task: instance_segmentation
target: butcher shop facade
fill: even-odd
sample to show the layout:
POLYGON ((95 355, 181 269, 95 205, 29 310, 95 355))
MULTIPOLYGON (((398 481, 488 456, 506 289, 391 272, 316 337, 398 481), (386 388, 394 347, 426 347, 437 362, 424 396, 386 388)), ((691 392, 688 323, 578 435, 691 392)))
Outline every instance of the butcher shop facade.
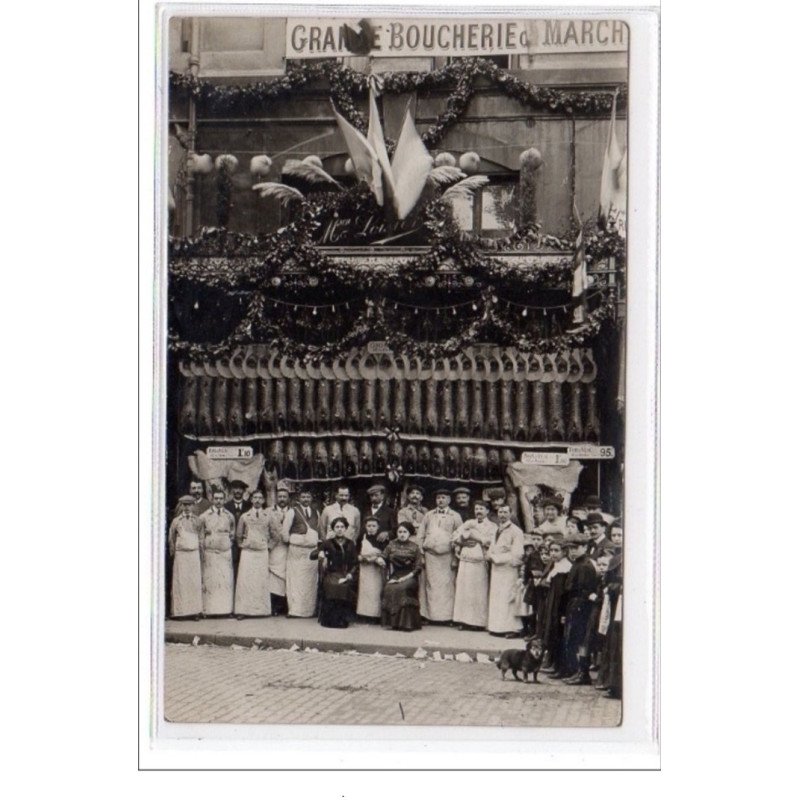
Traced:
POLYGON ((625 221, 627 38, 610 24, 577 29, 575 42, 559 21, 492 28, 507 46, 482 53, 426 54, 412 48, 388 57, 360 46, 391 41, 391 20, 381 36, 358 20, 331 25, 335 54, 309 52, 309 22, 240 17, 171 19, 167 192, 169 198, 167 516, 194 479, 226 490, 237 478, 273 502, 279 482, 312 489, 319 504, 330 502, 337 486, 346 481, 357 505, 377 480, 388 487, 389 501, 399 508, 412 482, 431 495, 437 487, 467 486, 475 499, 492 486, 505 486, 522 528, 532 530, 537 499, 558 494, 566 505, 595 494, 614 515, 622 514, 624 449, 625 221), (524 31, 540 44, 517 45, 524 31))

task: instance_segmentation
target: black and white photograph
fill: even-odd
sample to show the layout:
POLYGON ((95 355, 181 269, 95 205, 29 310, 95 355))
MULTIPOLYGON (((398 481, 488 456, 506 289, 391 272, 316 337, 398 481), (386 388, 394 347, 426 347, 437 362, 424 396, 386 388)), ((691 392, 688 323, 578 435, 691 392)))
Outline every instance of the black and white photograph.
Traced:
POLYGON ((626 556, 629 538, 647 534, 626 528, 627 275, 655 268, 628 258, 630 25, 613 15, 557 16, 510 14, 392 16, 380 7, 355 16, 280 16, 199 8, 196 14, 165 14, 162 25, 164 114, 160 149, 164 266, 164 412, 160 523, 154 533, 155 592, 162 653, 159 708, 166 723, 228 725, 443 726, 614 729, 626 714, 626 556))

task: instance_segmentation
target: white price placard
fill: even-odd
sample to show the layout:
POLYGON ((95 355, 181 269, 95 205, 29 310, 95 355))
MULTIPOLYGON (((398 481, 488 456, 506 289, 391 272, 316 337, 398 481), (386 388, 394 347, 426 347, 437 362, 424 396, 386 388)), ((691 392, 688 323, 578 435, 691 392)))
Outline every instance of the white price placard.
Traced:
POLYGON ((253 457, 253 448, 250 446, 213 446, 206 449, 206 454, 209 459, 216 460, 245 459, 249 459, 253 457))

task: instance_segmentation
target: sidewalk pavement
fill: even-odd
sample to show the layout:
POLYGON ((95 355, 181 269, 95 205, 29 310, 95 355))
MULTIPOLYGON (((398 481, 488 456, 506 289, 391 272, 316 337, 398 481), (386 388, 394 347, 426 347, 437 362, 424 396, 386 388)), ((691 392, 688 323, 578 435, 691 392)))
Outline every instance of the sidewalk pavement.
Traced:
POLYGON ((170 643, 211 644, 226 646, 289 648, 295 645, 301 649, 314 648, 321 651, 399 654, 411 656, 423 649, 430 658, 435 652, 452 657, 464 652, 476 661, 479 654, 493 658, 505 649, 525 647, 523 639, 507 639, 493 636, 484 631, 460 631, 455 627, 438 624, 424 624, 422 630, 410 632, 383 630, 379 624, 353 623, 346 629, 334 629, 322 627, 315 618, 275 617, 237 620, 230 618, 196 620, 167 620, 165 624, 165 640, 170 643))

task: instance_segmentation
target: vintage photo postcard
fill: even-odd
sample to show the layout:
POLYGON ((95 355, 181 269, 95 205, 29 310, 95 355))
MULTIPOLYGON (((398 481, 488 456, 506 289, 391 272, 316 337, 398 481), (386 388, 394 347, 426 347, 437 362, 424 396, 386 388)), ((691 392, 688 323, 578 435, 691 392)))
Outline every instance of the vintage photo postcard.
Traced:
MULTIPOLYGON (((156 729, 186 725, 440 726, 535 729, 617 730, 648 691, 630 670, 653 662, 630 655, 652 650, 652 620, 636 591, 651 585, 653 532, 644 522, 646 468, 631 468, 632 437, 652 434, 631 428, 631 347, 637 348, 634 369, 649 370, 641 333, 632 336, 629 287, 649 283, 657 265, 633 257, 629 242, 632 131, 635 27, 616 13, 388 15, 377 8, 348 16, 271 15, 238 7, 171 11, 162 16, 161 229, 163 236, 163 448, 154 540, 160 653, 156 729)), ((655 328, 653 319, 638 320, 638 332, 655 328)))

